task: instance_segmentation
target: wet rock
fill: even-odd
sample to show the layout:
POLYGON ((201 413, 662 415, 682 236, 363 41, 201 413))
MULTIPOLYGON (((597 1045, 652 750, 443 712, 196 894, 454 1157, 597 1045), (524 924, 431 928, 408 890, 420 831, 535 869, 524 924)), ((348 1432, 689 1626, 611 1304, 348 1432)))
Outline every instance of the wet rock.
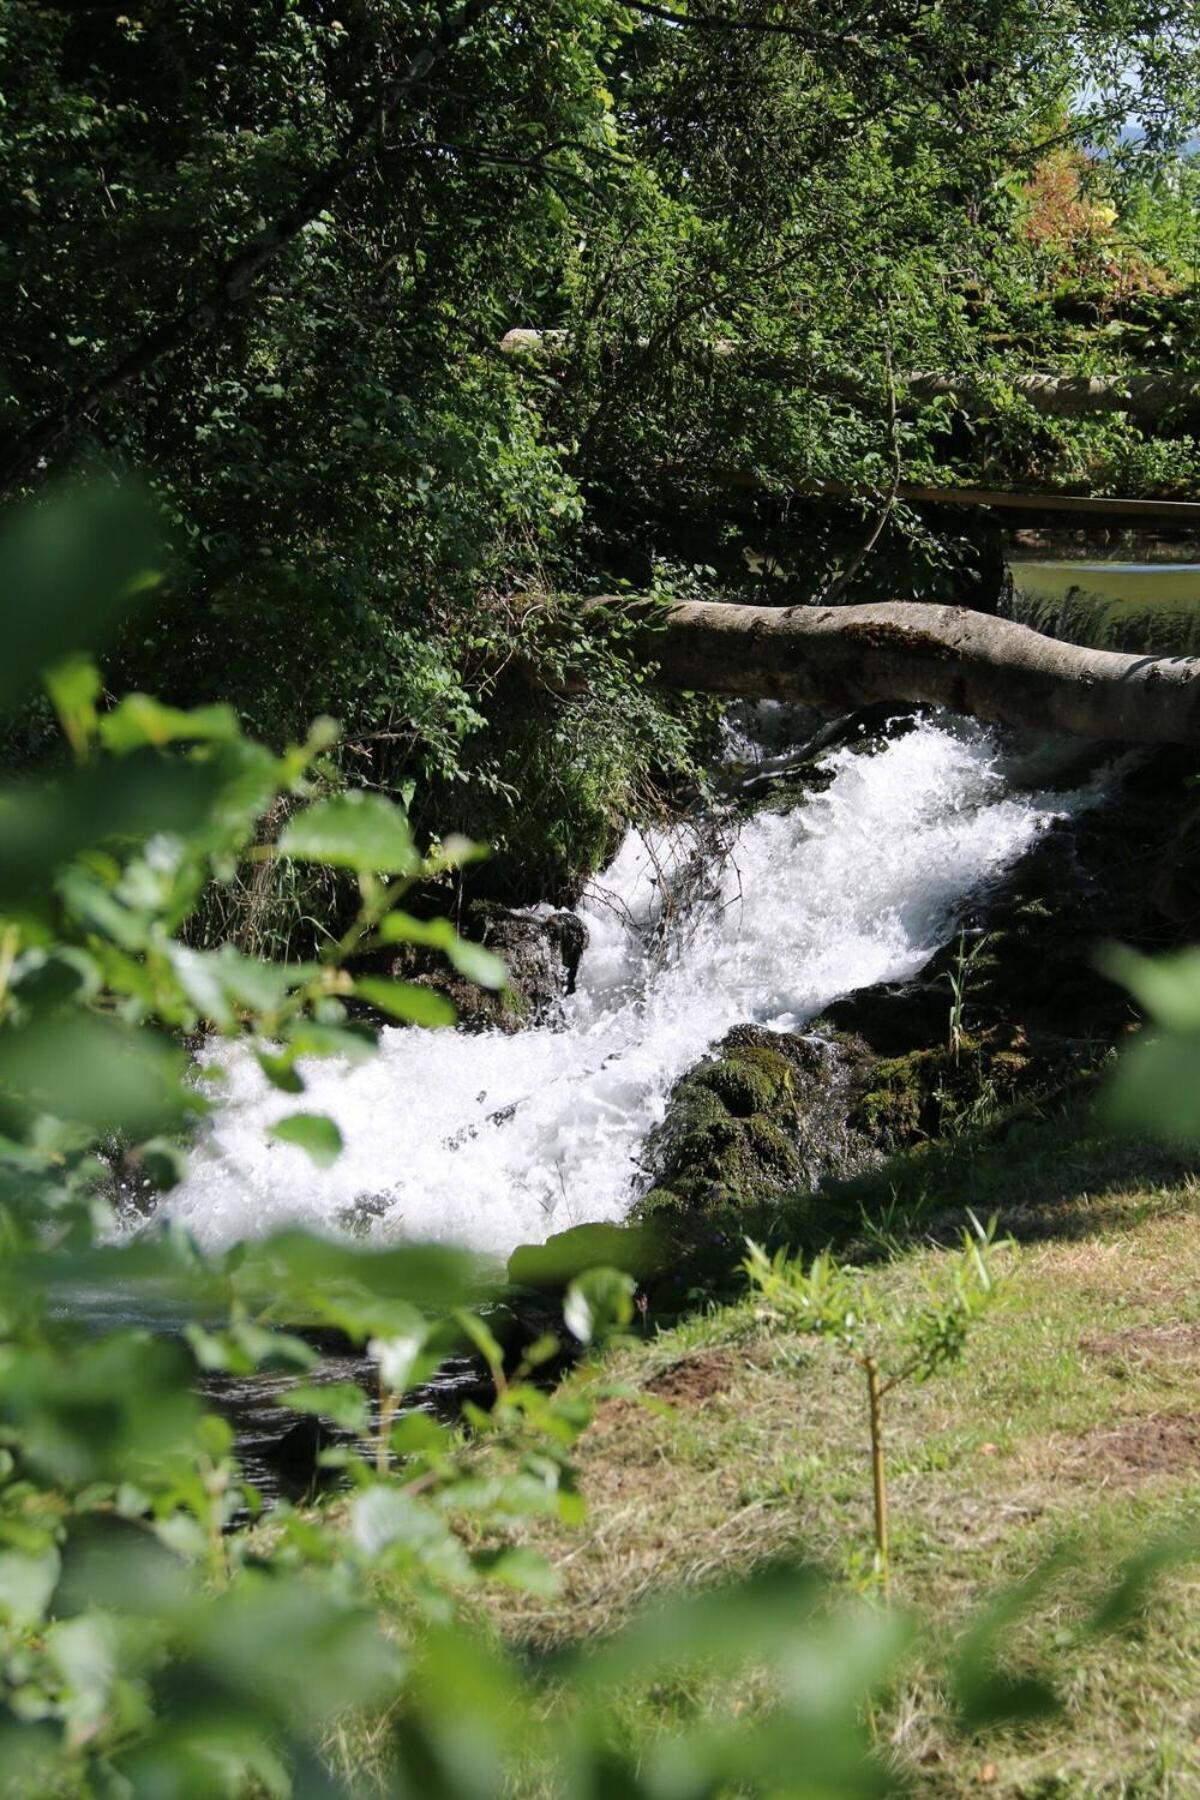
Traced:
POLYGON ((560 911, 539 915, 511 910, 489 902, 476 902, 467 907, 458 927, 462 935, 493 950, 505 962, 509 979, 507 988, 497 993, 482 989, 454 972, 441 958, 420 950, 407 950, 393 961, 390 972, 398 978, 420 982, 444 994, 455 1007, 460 1027, 468 1030, 497 1029, 511 1033, 530 1025, 559 1023, 563 999, 574 991, 579 964, 587 942, 587 929, 575 913, 560 911))
POLYGON ((856 752, 873 753, 913 728, 919 717, 918 709, 877 702, 825 723, 804 743, 790 753, 767 759, 754 769, 739 773, 732 787, 746 817, 761 811, 772 812, 789 811, 831 785, 837 771, 824 765, 824 759, 835 750, 852 747, 856 752))

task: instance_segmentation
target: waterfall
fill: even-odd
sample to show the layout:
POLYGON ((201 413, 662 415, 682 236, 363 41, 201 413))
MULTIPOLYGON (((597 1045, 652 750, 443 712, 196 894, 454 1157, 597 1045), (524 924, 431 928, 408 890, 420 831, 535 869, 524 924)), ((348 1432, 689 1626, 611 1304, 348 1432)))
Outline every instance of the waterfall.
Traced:
POLYGON ((217 1046, 226 1101, 195 1149, 190 1176, 163 1204, 209 1246, 296 1224, 327 1233, 355 1232, 378 1241, 407 1237, 461 1242, 498 1255, 581 1221, 620 1220, 639 1191, 641 1146, 664 1112, 671 1085, 728 1029, 743 1020, 794 1031, 850 990, 914 975, 953 932, 965 904, 1003 874, 1053 820, 1070 816, 1099 797, 1103 775, 1064 786, 1065 746, 1016 744, 971 722, 940 716, 877 745, 830 750, 816 765, 822 781, 791 812, 759 812, 744 822, 730 851, 710 861, 691 908, 666 906, 674 876, 695 866, 699 842, 693 830, 646 839, 630 832, 611 866, 592 883, 579 907, 590 937, 562 1027, 536 1027, 513 1036, 385 1028, 378 1057, 355 1067, 319 1061, 304 1066, 307 1093, 299 1100, 274 1091, 244 1048, 217 1046), (347 1146, 333 1168, 319 1173, 300 1150, 268 1139, 269 1123, 298 1106, 334 1117, 347 1146))

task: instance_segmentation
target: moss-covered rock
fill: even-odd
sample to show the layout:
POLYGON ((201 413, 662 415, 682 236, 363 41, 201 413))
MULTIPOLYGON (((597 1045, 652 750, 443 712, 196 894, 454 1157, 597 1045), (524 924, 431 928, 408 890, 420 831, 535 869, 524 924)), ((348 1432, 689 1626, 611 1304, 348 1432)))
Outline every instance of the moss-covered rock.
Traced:
POLYGON ((880 1058, 868 1066, 867 1085, 855 1102, 848 1124, 888 1152, 939 1138, 976 1116, 981 1109, 992 1109, 1009 1103, 1032 1067, 1031 1060, 1010 1047, 998 1047, 998 1038, 978 1039, 962 1033, 956 1040, 913 1050, 903 1055, 880 1058))
POLYGON ((642 1218, 666 1211, 722 1211, 816 1185, 828 1173, 852 1173, 878 1158, 874 1142, 852 1125, 850 1115, 869 1055, 852 1038, 778 1033, 748 1025, 735 1028, 717 1049, 680 1080, 669 1098, 666 1116, 647 1144, 647 1159, 654 1183, 635 1209, 642 1218))

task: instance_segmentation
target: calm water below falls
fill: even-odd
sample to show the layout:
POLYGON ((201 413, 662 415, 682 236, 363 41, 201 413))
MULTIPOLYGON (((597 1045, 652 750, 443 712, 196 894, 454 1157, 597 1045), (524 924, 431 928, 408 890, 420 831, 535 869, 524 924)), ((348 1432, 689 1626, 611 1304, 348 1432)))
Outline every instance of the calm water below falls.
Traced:
POLYGON ((838 748, 821 759, 827 785, 786 814, 760 813, 742 825, 731 854, 710 860, 691 907, 663 910, 672 875, 696 861, 697 841, 688 834, 646 843, 632 833, 581 904, 590 939, 563 1028, 535 1028, 514 1036, 387 1029, 377 1059, 359 1066, 312 1063, 301 1102, 272 1090, 244 1051, 221 1049, 229 1103, 195 1152, 191 1177, 167 1203, 205 1245, 218 1246, 295 1221, 324 1232, 353 1232, 379 1240, 408 1236, 458 1241, 496 1255, 579 1222, 622 1218, 639 1189, 641 1149, 677 1078, 732 1025, 749 1020, 782 1029, 798 1029, 835 998, 862 986, 913 975, 952 933, 965 902, 1010 867, 1052 820, 1073 814, 1099 797, 1104 776, 1067 775, 1074 753, 1062 745, 1015 745, 972 723, 942 716, 870 749, 838 748), (347 1147, 333 1169, 319 1174, 300 1150, 267 1140, 266 1127, 297 1105, 335 1117, 347 1147))

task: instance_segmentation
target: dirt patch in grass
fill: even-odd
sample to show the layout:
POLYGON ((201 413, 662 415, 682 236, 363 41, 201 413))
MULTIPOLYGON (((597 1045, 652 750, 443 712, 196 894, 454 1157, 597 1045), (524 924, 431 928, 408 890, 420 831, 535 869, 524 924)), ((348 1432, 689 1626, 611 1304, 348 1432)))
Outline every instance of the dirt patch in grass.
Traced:
POLYGON ((1183 1323, 1175 1325, 1147 1325, 1110 1333, 1087 1336, 1080 1340, 1080 1349, 1086 1355, 1108 1362, 1132 1360, 1145 1361, 1166 1360, 1184 1362, 1200 1361, 1200 1324, 1183 1323))
POLYGON ((1071 1474, 1110 1482, 1146 1479, 1157 1476, 1200 1476, 1200 1412, 1129 1419, 1112 1428, 1091 1433, 1077 1445, 1076 1453, 1070 1460, 1071 1474))
POLYGON ((669 1366, 645 1383, 645 1392, 674 1405, 695 1405, 729 1390, 735 1383, 738 1372, 731 1357, 722 1351, 714 1350, 690 1356, 669 1366))

